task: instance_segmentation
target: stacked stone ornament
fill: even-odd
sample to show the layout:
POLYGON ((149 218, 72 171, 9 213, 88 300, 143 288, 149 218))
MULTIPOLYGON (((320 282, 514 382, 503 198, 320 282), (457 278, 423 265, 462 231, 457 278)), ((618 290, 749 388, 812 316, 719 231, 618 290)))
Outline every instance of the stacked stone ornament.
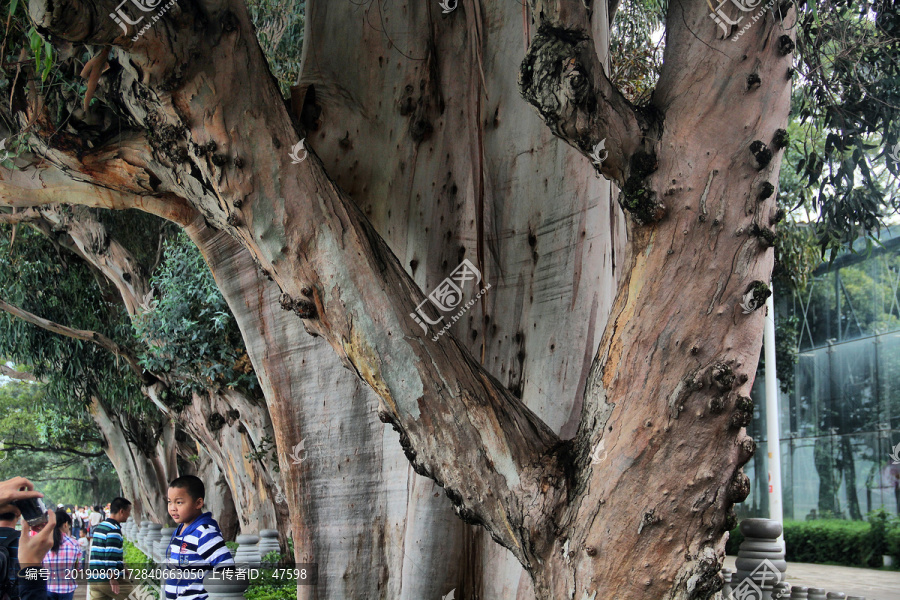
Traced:
MULTIPOLYGON (((732 580, 732 589, 737 589, 743 580, 752 576, 753 582, 764 591, 771 591, 775 584, 784 581, 787 564, 784 553, 778 539, 783 530, 782 526, 779 522, 768 519, 744 519, 739 526, 744 539, 740 545, 736 565, 736 573, 732 580)), ((814 600, 811 595, 808 600, 814 600)))

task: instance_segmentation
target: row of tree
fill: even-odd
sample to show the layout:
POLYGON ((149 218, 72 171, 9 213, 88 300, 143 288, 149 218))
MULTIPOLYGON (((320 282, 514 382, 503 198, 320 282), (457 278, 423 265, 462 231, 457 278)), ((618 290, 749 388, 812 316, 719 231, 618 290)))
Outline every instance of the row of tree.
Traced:
MULTIPOLYGON (((793 178, 781 180, 788 197, 823 217, 817 241, 828 250, 875 228, 896 197, 886 184, 898 170, 880 148, 897 144, 900 18, 892 1, 724 2, 625 2, 614 30, 619 4, 565 0, 494 3, 460 0, 454 9, 434 2, 306 3, 298 81, 278 81, 301 48, 284 44, 297 21, 285 7, 220 0, 177 3, 140 35, 105 16, 121 9, 150 22, 152 8, 116 6, 114 0, 30 0, 26 12, 12 1, 5 38, 2 118, 12 150, 0 174, 0 203, 11 226, 6 256, 36 265, 9 267, 7 312, 40 328, 10 332, 7 354, 31 365, 54 393, 92 411, 126 491, 140 500, 143 514, 159 520, 163 483, 176 472, 195 470, 219 487, 223 515, 230 495, 240 527, 290 526, 297 562, 319 562, 320 585, 298 588, 300 598, 439 598, 453 589, 466 598, 708 598, 720 588, 724 538, 750 485, 741 468, 755 449, 746 432, 777 234, 779 170, 788 148, 797 154, 793 178), (440 311, 475 292, 466 284, 453 296, 446 280, 465 259, 492 288, 464 313, 440 311), (122 209, 137 209, 177 225, 202 254, 241 334, 198 275, 188 244, 155 221, 122 209), (655 27, 665 25, 664 51, 646 51, 655 27), (448 336, 421 330, 426 320, 451 324, 448 336), (62 285, 42 297, 54 263, 62 285)), ((807 244, 784 245, 783 264, 803 263, 807 244)))

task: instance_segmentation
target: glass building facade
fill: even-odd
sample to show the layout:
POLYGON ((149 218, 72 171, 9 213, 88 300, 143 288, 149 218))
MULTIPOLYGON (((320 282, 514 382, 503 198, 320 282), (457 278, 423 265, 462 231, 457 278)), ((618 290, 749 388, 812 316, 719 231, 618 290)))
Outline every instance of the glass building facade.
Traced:
MULTIPOLYGON (((777 364, 781 383, 779 406, 783 506, 785 519, 834 518, 863 519, 870 510, 882 508, 895 515, 900 513, 900 465, 891 460, 892 449, 900 443, 900 288, 900 226, 882 234, 883 247, 838 258, 833 264, 820 267, 802 294, 776 298, 776 321, 794 348, 798 348, 795 364, 777 364)), ((744 468, 751 481, 751 495, 736 508, 739 517, 768 516, 767 452, 764 385, 765 367, 761 365, 752 393, 755 402, 754 419, 747 432, 759 443, 756 454, 744 468)))

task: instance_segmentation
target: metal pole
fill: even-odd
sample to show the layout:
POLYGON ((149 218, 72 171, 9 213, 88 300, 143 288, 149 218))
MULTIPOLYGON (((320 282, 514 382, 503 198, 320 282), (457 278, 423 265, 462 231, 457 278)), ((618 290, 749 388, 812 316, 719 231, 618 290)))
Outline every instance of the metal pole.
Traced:
MULTIPOLYGON (((775 336, 774 305, 773 296, 770 295, 766 302, 766 310, 764 336, 765 368, 765 387, 768 481, 769 518, 783 524, 783 515, 780 440, 778 389, 775 350, 775 336)), ((784 548, 783 535, 779 541, 784 548)))

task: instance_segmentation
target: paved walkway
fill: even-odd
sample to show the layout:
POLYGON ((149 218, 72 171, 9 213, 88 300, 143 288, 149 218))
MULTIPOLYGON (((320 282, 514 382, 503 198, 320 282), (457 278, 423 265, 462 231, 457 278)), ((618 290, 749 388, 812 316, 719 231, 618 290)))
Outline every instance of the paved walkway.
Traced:
MULTIPOLYGON (((900 571, 888 571, 858 568, 800 563, 788 563, 786 575, 788 584, 823 588, 827 591, 843 592, 850 596, 860 596, 870 600, 900 600, 900 571)), ((726 556, 724 567, 735 569, 735 556, 726 556)))

